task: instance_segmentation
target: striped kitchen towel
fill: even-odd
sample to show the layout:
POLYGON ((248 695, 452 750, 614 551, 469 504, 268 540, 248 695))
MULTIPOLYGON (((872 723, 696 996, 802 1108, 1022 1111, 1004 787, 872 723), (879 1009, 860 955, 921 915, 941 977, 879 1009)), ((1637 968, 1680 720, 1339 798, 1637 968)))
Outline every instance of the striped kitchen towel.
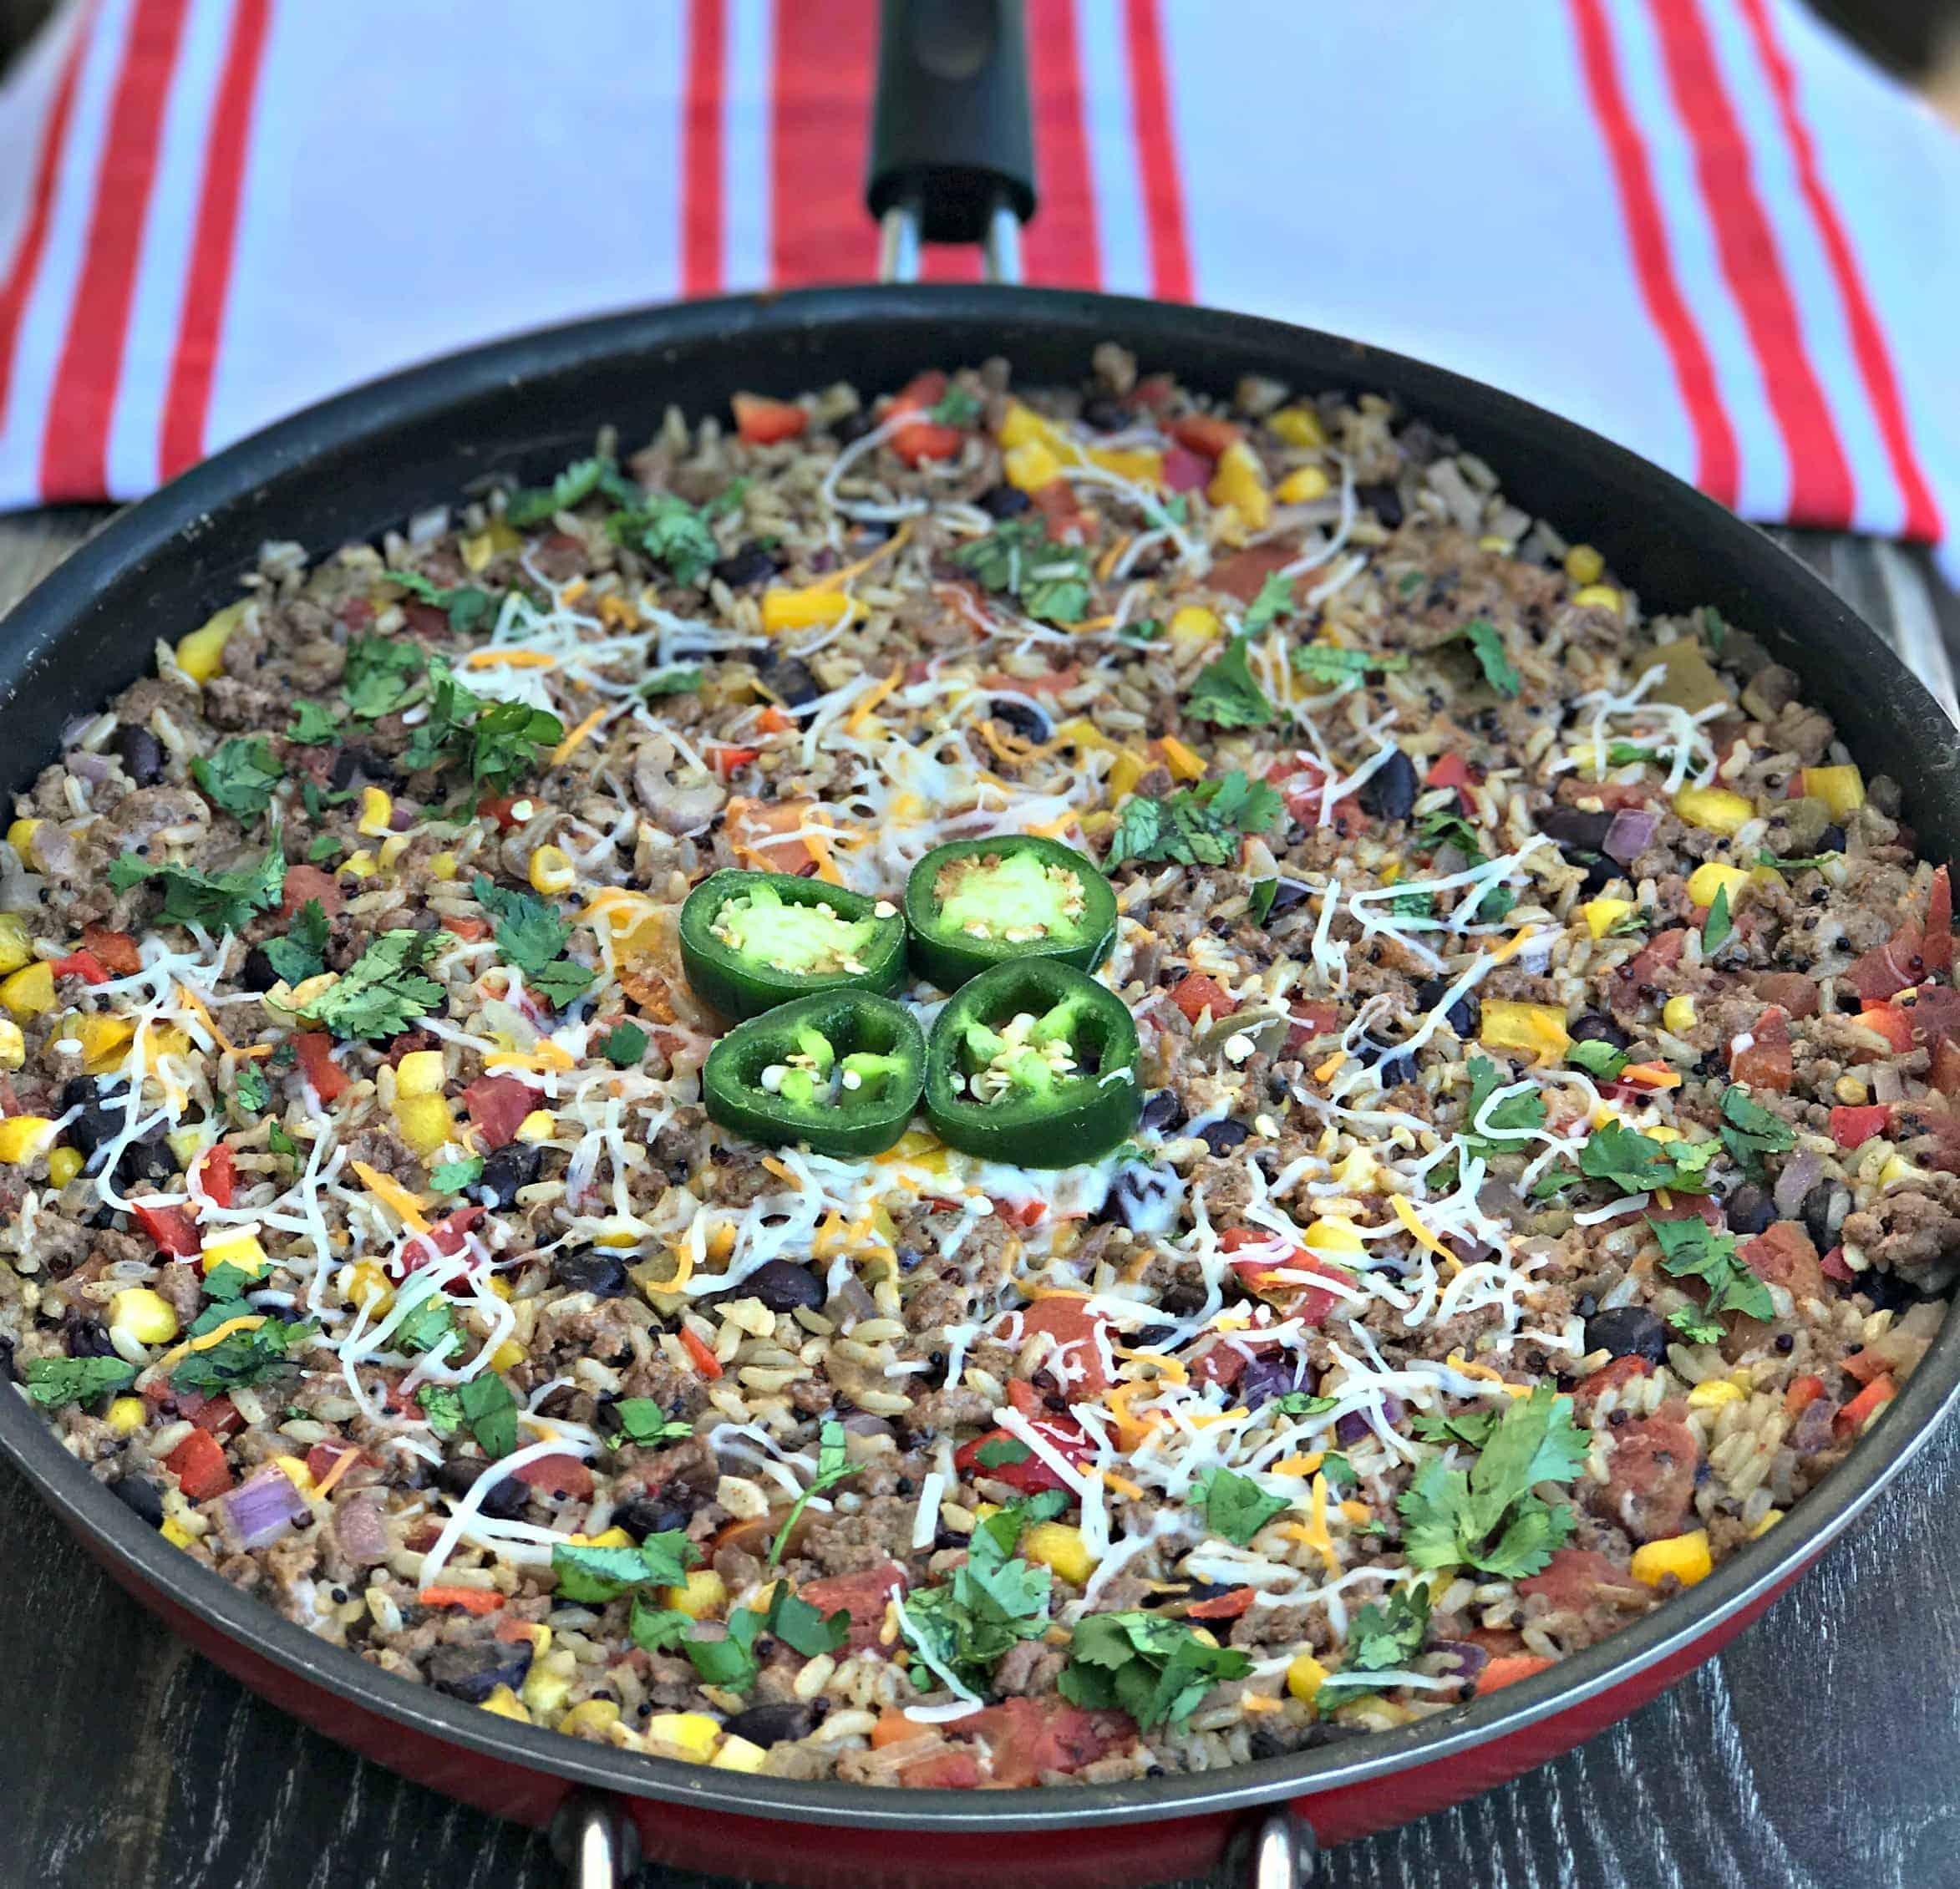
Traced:
MULTIPOLYGON (((1399 0, 1392 6, 1314 7, 1293 0, 1028 0, 1043 204, 1025 242, 1028 278, 1245 307, 1374 340, 1511 388, 1613 435, 1754 517, 1938 540, 1960 514, 1960 142, 1790 0, 1399 0)), ((417 358, 521 327, 673 296, 869 277, 875 239, 860 205, 876 8, 867 0, 71 0, 0 92, 0 505, 140 495, 215 448, 312 399, 417 358)), ((933 255, 928 276, 971 278, 974 256, 933 255)))

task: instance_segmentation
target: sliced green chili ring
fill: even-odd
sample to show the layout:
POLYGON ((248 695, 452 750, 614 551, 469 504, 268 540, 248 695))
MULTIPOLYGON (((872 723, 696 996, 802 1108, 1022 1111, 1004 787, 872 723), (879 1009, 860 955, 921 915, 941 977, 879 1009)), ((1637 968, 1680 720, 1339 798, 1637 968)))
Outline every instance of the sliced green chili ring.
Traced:
POLYGON ((683 965, 693 991, 722 1015, 739 1019, 753 1017, 790 1001, 831 989, 851 988, 883 993, 896 988, 906 972, 906 931, 902 916, 891 903, 810 879, 784 874, 726 870, 714 873, 691 892, 682 909, 678 938, 683 965))
POLYGON ((817 1154, 841 1157, 871 1155, 891 1147, 905 1132, 922 1093, 926 1050, 924 1035, 909 1011, 887 998, 858 990, 831 990, 794 1002, 741 1023, 717 1042, 703 1067, 703 1101, 709 1118, 741 1136, 771 1145, 803 1143, 817 1154))
POLYGON ((1026 1167, 1059 1168, 1094 1161, 1122 1142, 1135 1128, 1141 1108, 1138 1033, 1129 1009, 1119 997, 1079 970, 1051 957, 1028 957, 998 965, 969 981, 947 1003, 935 1024, 926 1058, 925 1107, 928 1121, 942 1142, 977 1157, 1026 1167))
POLYGON ((1051 840, 1033 835, 1009 835, 946 844, 927 853, 910 874, 905 896, 905 917, 911 932, 913 965, 942 988, 951 991, 995 964, 1031 957, 1048 958, 1089 972, 1105 956, 1116 934, 1117 911, 1114 890, 1095 865, 1084 855, 1051 840))

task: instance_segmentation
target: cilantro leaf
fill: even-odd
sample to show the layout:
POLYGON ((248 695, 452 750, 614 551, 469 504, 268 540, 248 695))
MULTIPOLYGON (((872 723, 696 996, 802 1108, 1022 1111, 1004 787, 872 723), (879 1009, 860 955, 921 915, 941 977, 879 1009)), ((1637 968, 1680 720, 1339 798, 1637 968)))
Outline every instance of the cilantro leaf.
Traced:
POLYGON ((644 700, 675 694, 697 693, 703 688, 705 673, 700 667, 668 667, 648 675, 637 685, 634 693, 644 700))
POLYGON ((391 1340, 398 1349, 411 1353, 432 1352, 449 1340, 460 1338, 449 1304, 438 1292, 431 1292, 418 1300, 395 1327, 391 1340))
POLYGON ((494 1460, 510 1454, 517 1447, 517 1401, 504 1381, 492 1372, 486 1371, 455 1386, 461 1416, 487 1455, 494 1460))
POLYGON ((503 514, 507 523, 523 530, 546 521, 561 511, 571 509, 597 492, 603 491, 617 503, 632 506, 642 496, 638 487, 618 471, 614 459, 605 454, 573 461, 546 487, 518 489, 508 495, 503 514))
POLYGON ((1666 747, 1646 745, 1615 739, 1608 744, 1605 764, 1610 766, 1618 766, 1637 763, 1658 763, 1668 758, 1673 750, 1666 747))
POLYGON ((1242 1649, 1207 1644, 1185 1622, 1137 1610, 1086 1615, 1076 1626, 1058 1688, 1070 1702, 1089 1709, 1125 1709, 1142 1727, 1172 1723, 1190 1714, 1216 1683, 1247 1676, 1252 1663, 1242 1649))
POLYGON ((1466 868, 1485 863, 1487 858, 1482 849, 1481 835, 1460 813, 1446 805, 1424 814, 1419 823, 1418 837, 1433 850, 1452 845, 1465 855, 1466 868))
POLYGON ((1333 686, 1358 685, 1370 673, 1407 669, 1409 660, 1407 654, 1377 653, 1312 642, 1295 647, 1290 655, 1293 671, 1312 681, 1333 686))
POLYGON ((73 1403, 90 1403, 107 1393, 121 1389, 133 1381, 137 1374, 136 1367, 117 1357, 89 1357, 85 1358, 44 1358, 28 1361, 24 1367, 25 1382, 32 1401, 49 1409, 73 1403))
POLYGON ((1198 1480, 1198 1491, 1204 1506, 1206 1526, 1236 1546, 1245 1546, 1265 1524, 1290 1506, 1287 1498, 1266 1492, 1254 1480, 1222 1467, 1206 1471, 1198 1480))
POLYGON ((268 1125, 268 1148, 273 1154, 289 1157, 296 1155, 297 1151, 297 1144, 279 1123, 274 1122, 268 1125))
POLYGON ((925 1656, 914 1672, 914 1683, 927 1688, 942 1683, 940 1673, 950 1672, 971 1691, 985 1690, 994 1663, 1018 1640, 1038 1638, 1047 1627, 1053 1579, 1049 1570, 1013 1557, 1025 1507, 1018 1502, 981 1523, 970 1538, 967 1560, 944 1585, 917 1592, 906 1599, 901 1629, 909 1645, 925 1656))
POLYGON ((1293 581, 1277 570, 1268 572, 1262 580, 1260 590, 1244 614, 1242 627, 1247 635, 1257 635, 1281 617, 1294 611, 1293 581))
POLYGON ((317 898, 306 901, 283 935, 267 940, 262 948, 277 976, 290 986, 297 985, 324 971, 324 952, 328 942, 330 927, 322 906, 317 898))
POLYGON ((1595 1039, 1574 1040, 1567 1049, 1566 1060, 1600 1079, 1609 1080, 1617 1076, 1631 1060, 1627 1054, 1608 1043, 1595 1039))
POLYGON ((856 1472, 856 1466, 848 1462, 845 1430, 840 1423, 826 1420, 820 1426, 817 1470, 808 1486, 793 1505, 771 1547, 765 1564, 772 1569, 779 1563, 795 1527, 811 1498, 828 1491, 856 1472))
POLYGON ((1709 1289, 1705 1310, 1709 1318, 1719 1312, 1734 1311, 1766 1322, 1775 1318, 1775 1303, 1768 1287, 1740 1260, 1734 1236, 1715 1231, 1699 1218, 1658 1221, 1650 1215, 1643 1216, 1662 1248, 1663 1270, 1673 1277, 1700 1277, 1709 1289))
POLYGON ((945 393, 928 411, 926 417, 934 423, 962 428, 972 427, 977 422, 983 410, 982 401, 969 390, 957 384, 949 384, 945 393))
POLYGON ((1267 922, 1279 888, 1279 881, 1276 878, 1257 881, 1254 884, 1248 898, 1247 917, 1253 925, 1262 927, 1267 922))
MULTIPOLYGON (((256 1384, 272 1375, 287 1362, 289 1350, 315 1330, 311 1322, 287 1323, 269 1317, 254 1328, 231 1333, 209 1348, 187 1354, 170 1374, 171 1388, 213 1396, 237 1387, 256 1384)), ((208 1329, 237 1314, 235 1301, 221 1301, 207 1308, 205 1315, 221 1314, 208 1329)))
POLYGON ((256 865, 211 874, 168 863, 151 865, 133 853, 124 853, 109 865, 109 879, 113 889, 120 893, 148 879, 161 882, 165 895, 160 914, 161 920, 224 932, 241 932, 254 913, 275 907, 282 896, 286 865, 276 829, 267 852, 256 865))
POLYGON ((1711 957, 1730 937, 1734 930, 1727 887, 1719 887, 1709 909, 1702 934, 1702 949, 1704 959, 1711 957))
MULTIPOLYGON (((205 1276, 201 1282, 203 1293, 213 1301, 236 1301, 241 1299, 245 1292, 256 1282, 256 1277, 229 1262, 222 1262, 205 1276)), ((237 1308, 234 1304, 225 1316, 236 1315, 237 1308)))
POLYGON ((1219 779, 1176 790, 1163 800, 1134 795, 1122 804, 1105 863, 1113 866, 1130 858, 1147 861, 1170 861, 1188 865, 1222 865, 1236 861, 1241 835, 1269 830, 1283 813, 1284 801, 1275 789, 1236 769, 1219 779))
POLYGON ((594 972, 563 955, 570 931, 551 906, 531 893, 500 888, 480 874, 473 882, 472 891, 479 903, 493 914, 494 937, 506 962, 523 974, 528 986, 556 1008, 562 1008, 583 993, 592 983, 594 972))
POLYGON ((1381 1675, 1404 1670, 1420 1651, 1429 1628, 1430 1602, 1427 1583, 1391 1592, 1380 1601, 1368 1602, 1358 1610, 1349 1624, 1342 1668, 1322 1683, 1320 1696, 1336 1687, 1343 1703, 1380 1689, 1381 1675))
POLYGON ((693 1435, 693 1425, 683 1419, 668 1417, 658 1401, 649 1397, 622 1398, 611 1407, 618 1424, 617 1432, 607 1439, 612 1447, 621 1448, 628 1445, 649 1445, 683 1439, 693 1435))
POLYGON ((432 1186, 439 1192, 455 1193, 474 1185, 481 1178, 485 1160, 481 1156, 472 1156, 464 1160, 439 1163, 430 1170, 429 1177, 432 1186))
POLYGON ((1548 1113, 1543 1092, 1531 1084, 1502 1099, 1490 1111, 1485 1129, 1480 1132, 1475 1125, 1484 1106, 1500 1089, 1513 1086, 1506 1075, 1490 1059, 1474 1054, 1466 1064, 1471 1084, 1464 1128, 1456 1138, 1466 1150, 1488 1159, 1505 1152, 1519 1152, 1523 1135, 1543 1129, 1548 1113))
POLYGON ((480 627, 495 613, 498 600, 489 592, 474 585, 447 588, 438 586, 418 572, 390 570, 387 574, 390 581, 407 591, 418 600, 446 612, 452 629, 461 634, 480 627))
POLYGON ((677 583, 685 586, 698 585, 721 553, 703 513, 671 493, 651 493, 609 517, 607 528, 616 542, 639 550, 664 566, 677 583))
POLYGON ((551 1567, 558 1580, 559 1597, 583 1604, 602 1604, 644 1587, 674 1585, 684 1580, 688 1567, 699 1559, 698 1552, 683 1530, 650 1533, 636 1546, 604 1546, 588 1544, 556 1543, 552 1548, 551 1567))
POLYGON ((1724 1335, 1724 1328, 1719 1322, 1709 1317, 1704 1309, 1692 1305, 1684 1305, 1675 1308, 1668 1315, 1668 1323, 1683 1335, 1693 1344, 1718 1343, 1724 1335))
POLYGON ((1752 1179, 1760 1175, 1762 1155, 1787 1151, 1795 1144, 1795 1131, 1767 1108, 1754 1101, 1744 1089, 1732 1086, 1724 1091, 1721 1109, 1720 1139, 1732 1156, 1752 1179))
POLYGON ((841 1649, 848 1639, 851 1621, 847 1610, 838 1609, 826 1616, 818 1607, 796 1597, 785 1581, 776 1585, 764 1624, 794 1651, 812 1658, 841 1649))
POLYGON ((1579 1170, 1588 1178, 1609 1181, 1625 1193, 1648 1192, 1666 1187, 1703 1193, 1709 1190, 1703 1171, 1714 1150, 1714 1143, 1678 1143, 1663 1144, 1617 1120, 1605 1124, 1591 1135, 1579 1154, 1579 1170))
POLYGON ((1302 1391, 1291 1391, 1269 1400, 1264 1407, 1267 1410, 1296 1417, 1308 1417, 1323 1414, 1337 1407, 1338 1399, 1302 1391))
POLYGON ((416 1391, 416 1399, 435 1435, 444 1440, 454 1435, 463 1424, 460 1400, 454 1386, 425 1382, 416 1391))
POLYGON ((536 766, 541 754, 563 739, 565 729, 557 716, 521 702, 486 701, 458 682, 449 663, 439 656, 430 662, 429 713, 414 730, 401 761, 410 773, 434 769, 452 762, 465 764, 472 780, 499 791, 536 766))
POLYGON ((616 1068, 624 1069, 637 1064, 645 1054, 648 1044, 647 1033, 637 1025, 631 1023, 622 1023, 611 1029, 598 1043, 599 1053, 616 1068))
POLYGON ((368 635, 353 637, 348 643, 342 680, 342 694, 352 713, 359 719, 373 721, 404 708, 420 695, 429 663, 423 648, 411 639, 368 635))
POLYGON ((1087 613, 1091 593, 1091 571, 1086 551, 1081 547, 1054 544, 1048 537, 1044 523, 1040 519, 1013 518, 1003 520, 983 537, 968 540, 952 552, 953 562, 972 573, 989 592, 1016 598, 1028 615, 1039 620, 1059 622, 1077 622, 1087 613))
POLYGON ((1511 660, 1500 631, 1487 619, 1479 616, 1465 623, 1461 634, 1469 642, 1487 682, 1502 696, 1514 698, 1521 690, 1521 678, 1511 660))
POLYGON ((323 704, 302 699, 295 704, 293 721, 286 731, 287 738, 302 745, 322 745, 338 739, 342 725, 339 718, 323 704))
POLYGON ((404 929, 382 932, 336 982, 297 1013, 302 1019, 341 1037, 381 1040, 399 1034, 415 1018, 431 1012, 444 1000, 443 985, 416 970, 435 947, 433 934, 404 929))
POLYGON ((992 1469, 1018 1465, 1030 1460, 1033 1452, 1026 1442, 1008 1435, 1000 1435, 988 1439, 977 1450, 975 1460, 981 1468, 992 1469))
POLYGON ((1226 650, 1196 675, 1183 707, 1186 718, 1227 729, 1264 726, 1273 721, 1277 712, 1249 668, 1249 637, 1242 633, 1231 638, 1226 650))
POLYGON ((262 1114, 269 1106, 271 1100, 270 1089, 265 1075, 255 1062, 238 1064, 233 1083, 233 1095, 241 1110, 251 1115, 262 1114))
POLYGON ((1825 854, 1797 857, 1788 857, 1777 856, 1765 849, 1759 852, 1757 865, 1780 871, 1792 871, 1819 868, 1844 856, 1839 854, 1825 854))
POLYGON ((274 790, 283 778, 283 769, 267 743, 261 738, 233 738, 225 741, 208 756, 197 756, 191 763, 193 778, 211 803, 241 820, 251 820, 267 810, 274 790))

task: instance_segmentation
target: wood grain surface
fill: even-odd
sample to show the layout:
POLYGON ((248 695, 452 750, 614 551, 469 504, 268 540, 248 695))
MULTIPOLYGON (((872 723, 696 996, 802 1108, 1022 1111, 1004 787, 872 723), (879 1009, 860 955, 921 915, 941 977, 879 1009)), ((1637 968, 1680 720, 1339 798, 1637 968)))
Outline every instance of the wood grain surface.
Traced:
MULTIPOLYGON (((1951 1427, 1858 1527, 1727 1653, 1626 1723, 1536 1773, 1450 1811, 1329 1853, 1314 1880, 1328 1889, 1960 1889, 1960 1436, 1951 1427)), ((300 1728, 182 1647, 98 1572, 3 1465, 0 1470, 0 1886, 53 1889, 543 1889, 562 1880, 541 1836, 461 1810, 300 1728)), ((1790 541, 1897 641, 1902 565, 1852 540, 1790 541)), ((0 522, 0 609, 7 607, 91 527, 98 514, 69 510, 0 522)), ((1917 601, 1937 612, 1949 647, 1960 648, 1960 605, 1927 587, 1917 601)), ((643 1889, 683 1889, 709 1880, 647 1870, 643 1889)), ((740 1878, 744 1858, 731 1851, 726 1875, 740 1878)))

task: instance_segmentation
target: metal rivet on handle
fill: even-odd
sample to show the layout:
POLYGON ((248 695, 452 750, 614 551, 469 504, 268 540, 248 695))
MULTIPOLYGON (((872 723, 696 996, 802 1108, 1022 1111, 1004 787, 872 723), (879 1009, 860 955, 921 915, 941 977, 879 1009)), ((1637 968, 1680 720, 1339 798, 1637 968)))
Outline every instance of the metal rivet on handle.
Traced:
POLYGON ((1247 1881, 1251 1889, 1307 1889, 1316 1873, 1318 1848, 1311 1830, 1282 1805, 1269 1813, 1260 1825, 1253 1843, 1247 1881))
POLYGON ((592 1793, 576 1793, 564 1800, 553 1819, 549 1836, 554 1856, 566 1871, 567 1889, 622 1889, 640 1866, 637 1832, 630 1819, 612 1800, 592 1793))

